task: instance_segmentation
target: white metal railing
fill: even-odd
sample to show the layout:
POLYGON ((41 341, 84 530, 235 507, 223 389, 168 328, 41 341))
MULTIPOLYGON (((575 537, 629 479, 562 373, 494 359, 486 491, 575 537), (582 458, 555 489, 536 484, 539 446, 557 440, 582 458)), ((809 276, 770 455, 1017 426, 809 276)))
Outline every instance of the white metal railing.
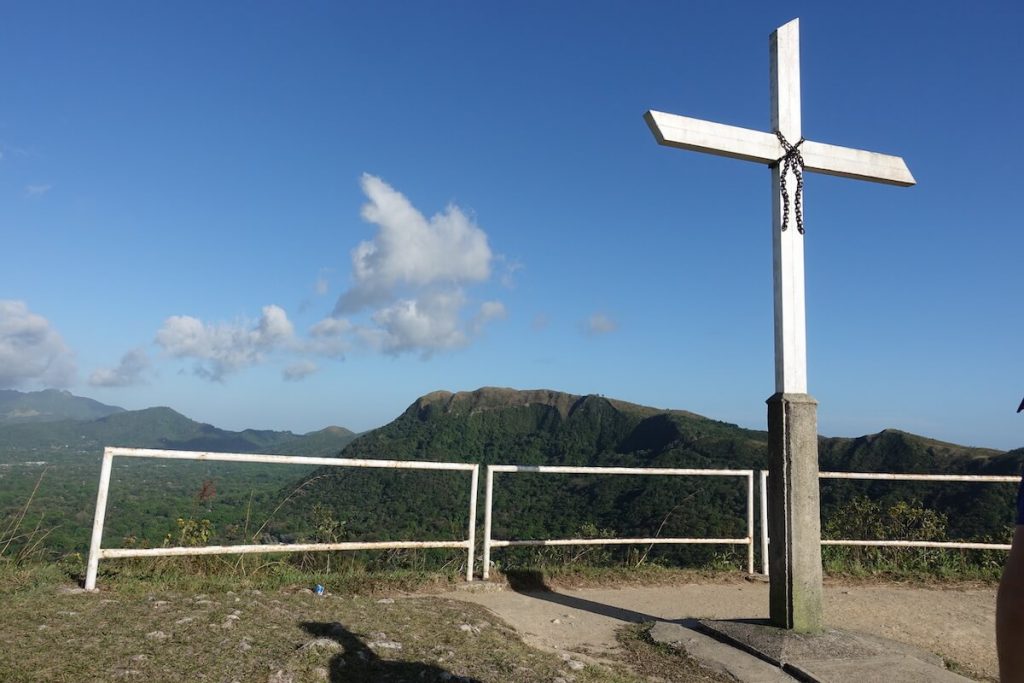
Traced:
MULTIPOLYGON (((1018 483, 1022 479, 1018 476, 987 475, 892 474, 888 473, 833 472, 819 472, 819 479, 876 480, 892 481, 1006 483, 1018 483)), ((852 546, 904 547, 940 548, 955 549, 1009 550, 1012 545, 1006 544, 948 541, 861 540, 857 539, 821 539, 821 545, 852 546)), ((769 573, 767 556, 769 541, 767 519, 767 471, 760 471, 761 542, 762 572, 766 577, 769 573)))
POLYGON ((491 548, 517 546, 604 545, 649 544, 746 544, 748 549, 748 572, 754 574, 753 512, 754 470, 733 470, 603 467, 535 466, 518 465, 489 465, 486 471, 485 498, 485 510, 482 576, 485 580, 489 578, 491 548), (514 540, 498 540, 492 538, 493 492, 493 479, 496 472, 524 472, 554 474, 636 475, 651 476, 655 475, 684 476, 734 476, 747 478, 747 536, 743 538, 720 539, 712 538, 612 538, 578 539, 514 540))
MULTIPOLYGON (((159 450, 153 449, 107 447, 104 451, 85 584, 86 590, 94 590, 99 560, 112 558, 348 550, 427 548, 464 548, 467 552, 467 581, 473 581, 479 465, 463 463, 358 459, 159 450), (470 504, 467 541, 401 541, 242 545, 135 549, 101 547, 112 464, 114 456, 124 457, 374 468, 428 470, 467 471, 471 473, 470 504)), ((517 546, 617 545, 638 544, 723 544, 748 545, 748 573, 754 573, 754 470, 489 465, 486 474, 486 483, 482 578, 489 579, 491 548, 517 546), (501 540, 492 538, 493 482, 495 472, 514 473, 578 474, 662 476, 734 476, 747 478, 747 536, 743 538, 622 538, 501 540)), ((1002 483, 1018 483, 1019 476, 902 474, 845 472, 819 472, 820 479, 1002 483)), ((894 540, 822 539, 822 545, 1009 550, 1010 544, 945 541, 906 541, 894 540)), ((759 474, 760 537, 762 574, 769 575, 768 560, 767 471, 761 470, 759 474)))
POLYGON ((230 554, 409 548, 465 548, 467 552, 467 581, 473 581, 473 576, 479 465, 462 463, 330 458, 251 454, 175 451, 152 449, 108 447, 104 450, 85 584, 86 590, 95 590, 99 559, 136 557, 230 554), (232 545, 228 546, 182 547, 139 549, 101 547, 112 464, 114 456, 126 457, 215 461, 396 469, 464 471, 471 472, 468 536, 466 541, 418 541, 232 545))

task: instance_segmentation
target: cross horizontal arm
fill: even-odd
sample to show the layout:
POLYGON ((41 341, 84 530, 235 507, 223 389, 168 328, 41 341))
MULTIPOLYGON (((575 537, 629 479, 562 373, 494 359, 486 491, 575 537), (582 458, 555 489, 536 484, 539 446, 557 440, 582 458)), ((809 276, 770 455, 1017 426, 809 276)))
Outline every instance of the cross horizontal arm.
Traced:
MULTIPOLYGON (((774 134, 650 110, 643 116, 659 144, 674 147, 767 164, 774 162, 785 153, 774 134)), ((831 175, 902 186, 912 186, 916 182, 902 158, 893 156, 810 141, 805 141, 801 147, 805 170, 831 175)))
POLYGON ((916 181, 902 157, 843 147, 806 140, 800 148, 806 170, 824 174, 870 181, 906 187, 915 185, 916 181))

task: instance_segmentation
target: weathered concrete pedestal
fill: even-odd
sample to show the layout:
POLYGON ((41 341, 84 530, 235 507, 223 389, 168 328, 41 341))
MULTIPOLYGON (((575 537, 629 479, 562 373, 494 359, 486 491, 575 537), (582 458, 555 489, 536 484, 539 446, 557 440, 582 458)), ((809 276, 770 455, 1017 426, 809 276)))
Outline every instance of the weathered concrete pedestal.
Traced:
POLYGON ((816 633, 823 630, 822 603, 822 571, 821 564, 816 402, 809 394, 776 393, 768 400, 769 454, 768 501, 770 600, 770 620, 773 625, 802 633, 816 633))

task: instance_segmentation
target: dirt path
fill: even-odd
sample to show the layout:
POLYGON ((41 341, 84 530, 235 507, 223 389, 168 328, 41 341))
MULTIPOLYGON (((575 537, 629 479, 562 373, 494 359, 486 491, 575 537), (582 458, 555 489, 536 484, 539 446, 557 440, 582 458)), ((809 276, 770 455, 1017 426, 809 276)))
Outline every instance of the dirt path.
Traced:
MULTIPOLYGON (((768 584, 738 580, 729 582, 647 587, 560 589, 555 592, 517 592, 508 588, 498 591, 457 591, 447 596, 483 605, 517 629, 528 643, 545 649, 584 652, 600 658, 601 653, 616 647, 614 631, 625 622, 695 618, 767 618, 768 584)), ((966 674, 996 680, 997 668, 994 640, 995 587, 956 587, 935 589, 889 585, 867 585, 832 583, 825 588, 825 615, 828 626, 867 632, 922 647, 959 664, 966 674)))

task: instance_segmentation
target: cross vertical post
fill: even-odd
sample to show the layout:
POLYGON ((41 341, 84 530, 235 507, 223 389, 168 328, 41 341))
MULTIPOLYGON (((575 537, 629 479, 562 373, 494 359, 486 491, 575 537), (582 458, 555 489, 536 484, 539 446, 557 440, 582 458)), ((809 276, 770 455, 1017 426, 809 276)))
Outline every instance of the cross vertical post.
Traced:
MULTIPOLYGON (((804 236, 797 226, 795 196, 787 202, 783 198, 783 179, 790 196, 794 195, 798 182, 793 170, 784 171, 784 164, 776 163, 771 166, 775 352, 775 389, 777 393, 807 393, 804 270, 804 236)), ((802 137, 800 91, 798 21, 794 20, 772 33, 770 41, 771 103, 771 128, 780 132, 786 140, 795 145, 802 137)))
POLYGON ((775 375, 775 393, 768 401, 769 446, 768 511, 771 622, 779 627, 810 633, 822 630, 822 585, 817 437, 817 402, 808 394, 804 275, 804 233, 802 221, 802 172, 807 171, 901 186, 915 185, 915 180, 901 157, 803 140, 800 103, 799 22, 795 19, 775 31, 770 37, 771 91, 771 133, 715 123, 656 111, 647 111, 644 118, 659 144, 765 164, 771 166, 775 375))
MULTIPOLYGON (((805 300, 804 279, 804 235, 797 217, 796 189, 799 183, 793 168, 776 162, 771 169, 775 362, 775 393, 768 401, 769 449, 769 513, 770 619, 774 625, 802 632, 816 632, 823 629, 816 401, 807 393, 805 300)), ((792 146, 802 141, 798 19, 778 28, 770 37, 771 125, 792 146)))

